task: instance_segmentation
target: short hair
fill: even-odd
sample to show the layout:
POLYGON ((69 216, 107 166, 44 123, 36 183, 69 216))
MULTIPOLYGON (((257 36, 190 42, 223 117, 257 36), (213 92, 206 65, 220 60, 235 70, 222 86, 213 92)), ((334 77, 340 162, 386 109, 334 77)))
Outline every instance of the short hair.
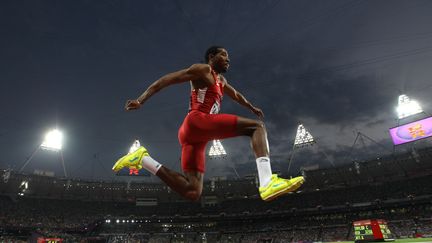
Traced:
POLYGON ((215 55, 221 51, 220 49, 225 49, 224 47, 220 46, 212 46, 208 48, 205 54, 205 62, 208 63, 209 61, 209 55, 211 54, 215 55))

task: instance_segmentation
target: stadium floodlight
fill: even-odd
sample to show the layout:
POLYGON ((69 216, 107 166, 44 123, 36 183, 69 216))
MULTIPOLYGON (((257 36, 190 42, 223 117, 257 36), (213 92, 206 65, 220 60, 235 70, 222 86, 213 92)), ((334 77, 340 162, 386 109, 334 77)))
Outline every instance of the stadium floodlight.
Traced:
POLYGON ((19 189, 18 195, 20 196, 24 196, 24 195, 28 189, 29 185, 29 184, 28 180, 23 180, 20 185, 18 189, 19 189))
POLYGON ((58 130, 57 129, 53 129, 55 130, 52 130, 46 134, 45 139, 41 145, 41 148, 46 150, 57 151, 61 151, 62 147, 63 134, 58 130))
POLYGON ((27 165, 28 165, 39 149, 52 151, 57 152, 59 152, 65 177, 67 178, 67 174, 65 165, 64 164, 64 160, 62 150, 63 144, 62 146, 63 136, 62 132, 57 129, 54 129, 50 131, 45 135, 45 138, 41 145, 36 148, 26 161, 19 171, 20 172, 22 172, 27 165))
POLYGON ((313 144, 315 142, 313 137, 309 131, 301 124, 298 127, 294 143, 295 148, 296 147, 301 147, 309 144, 313 144))
POLYGON ((5 170, 4 171, 3 178, 3 182, 6 183, 8 183, 11 173, 11 169, 9 168, 5 170))
POLYGON ((222 157, 226 155, 227 154, 225 150, 220 141, 221 140, 213 140, 213 144, 210 148, 209 152, 209 156, 213 158, 218 157, 222 157))
POLYGON ((408 96, 403 94, 399 96, 398 102, 398 106, 396 109, 398 115, 398 119, 402 119, 419 113, 423 112, 423 110, 417 101, 413 100, 411 100, 408 96))

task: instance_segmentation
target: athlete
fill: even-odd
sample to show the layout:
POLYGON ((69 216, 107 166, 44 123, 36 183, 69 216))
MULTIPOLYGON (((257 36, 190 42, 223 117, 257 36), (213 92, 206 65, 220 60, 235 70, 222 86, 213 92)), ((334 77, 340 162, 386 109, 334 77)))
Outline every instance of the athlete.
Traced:
POLYGON ((252 148, 255 154, 259 179, 259 192, 262 199, 268 201, 286 193, 294 191, 303 184, 305 178, 301 176, 290 179, 279 178, 276 174, 272 174, 269 155, 269 149, 266 130, 262 121, 264 115, 261 109, 251 104, 246 98, 230 85, 222 74, 228 71, 230 60, 225 48, 218 46, 212 46, 205 53, 206 64, 194 64, 188 68, 165 75, 149 86, 142 95, 136 99, 127 101, 125 107, 127 111, 139 109, 149 98, 161 90, 171 85, 188 82, 191 84, 190 106, 188 113, 179 129, 178 138, 182 149, 181 162, 183 174, 170 170, 151 157, 146 149, 141 146, 137 150, 126 155, 119 159, 112 169, 116 172, 125 167, 139 169, 144 168, 164 181, 170 188, 189 200, 196 201, 200 198, 203 186, 203 178, 205 171, 205 148, 208 141, 239 136, 250 136, 252 148), (227 95, 238 103, 248 108, 262 120, 256 120, 229 114, 219 114, 223 94, 227 95))

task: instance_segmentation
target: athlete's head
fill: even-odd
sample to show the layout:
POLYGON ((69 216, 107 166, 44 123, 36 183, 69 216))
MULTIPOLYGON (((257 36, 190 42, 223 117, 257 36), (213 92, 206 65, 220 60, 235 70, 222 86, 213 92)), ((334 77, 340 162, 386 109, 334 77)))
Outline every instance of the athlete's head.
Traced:
POLYGON ((219 73, 224 73, 228 70, 230 61, 229 58, 228 53, 224 47, 218 46, 210 46, 212 47, 208 48, 205 54, 205 59, 207 64, 211 65, 214 70, 219 73))

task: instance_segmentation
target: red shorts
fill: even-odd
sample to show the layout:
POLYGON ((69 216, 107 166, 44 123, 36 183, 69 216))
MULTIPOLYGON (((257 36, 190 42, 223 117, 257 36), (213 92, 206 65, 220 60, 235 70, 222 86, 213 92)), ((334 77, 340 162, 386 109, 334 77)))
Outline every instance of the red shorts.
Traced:
POLYGON ((191 111, 186 117, 178 132, 178 138, 182 148, 182 154, 181 159, 183 171, 188 172, 197 171, 203 173, 205 172, 205 150, 207 142, 216 139, 221 139, 238 136, 236 129, 238 116, 227 114, 208 114, 198 111, 191 111))

